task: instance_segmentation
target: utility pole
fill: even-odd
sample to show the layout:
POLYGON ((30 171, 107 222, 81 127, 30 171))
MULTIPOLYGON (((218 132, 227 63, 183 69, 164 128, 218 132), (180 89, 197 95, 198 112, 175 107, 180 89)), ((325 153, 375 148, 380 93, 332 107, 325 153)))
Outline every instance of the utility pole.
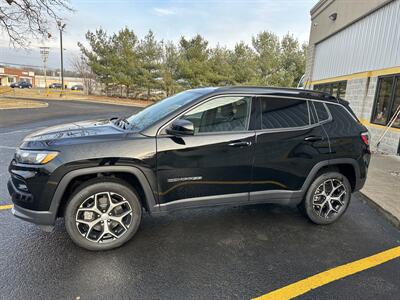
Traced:
POLYGON ((46 91, 47 89, 47 63, 49 52, 49 47, 40 47, 40 53, 42 57, 43 63, 44 74, 45 86, 44 86, 46 91))
POLYGON ((64 78, 63 61, 63 48, 62 37, 62 33, 66 25, 67 24, 60 22, 62 21, 58 21, 57 23, 60 33, 60 44, 61 62, 61 79, 62 91, 64 91, 64 78))

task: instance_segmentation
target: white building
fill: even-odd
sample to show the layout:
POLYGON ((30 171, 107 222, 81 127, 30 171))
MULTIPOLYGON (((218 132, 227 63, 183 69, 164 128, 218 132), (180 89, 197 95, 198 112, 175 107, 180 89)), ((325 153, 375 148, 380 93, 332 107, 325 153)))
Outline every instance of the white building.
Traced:
POLYGON ((394 118, 400 105, 400 0, 355 0, 351 1, 341 0, 320 0, 311 10, 311 25, 308 55, 306 69, 306 79, 308 86, 318 90, 322 90, 346 99, 363 124, 367 126, 372 135, 372 148, 392 120, 392 124, 380 144, 379 151, 394 154, 400 154, 400 116, 394 118))

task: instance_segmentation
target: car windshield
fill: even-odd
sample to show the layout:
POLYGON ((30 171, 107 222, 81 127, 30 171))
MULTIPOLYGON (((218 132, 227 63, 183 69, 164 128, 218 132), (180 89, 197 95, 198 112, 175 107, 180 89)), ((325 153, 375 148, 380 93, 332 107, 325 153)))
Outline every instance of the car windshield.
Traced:
POLYGON ((130 124, 131 128, 135 131, 141 131, 153 124, 157 122, 172 112, 178 109, 187 103, 193 100, 199 96, 199 94, 192 91, 185 91, 172 96, 167 98, 148 107, 143 110, 137 114, 131 116, 127 120, 130 124))

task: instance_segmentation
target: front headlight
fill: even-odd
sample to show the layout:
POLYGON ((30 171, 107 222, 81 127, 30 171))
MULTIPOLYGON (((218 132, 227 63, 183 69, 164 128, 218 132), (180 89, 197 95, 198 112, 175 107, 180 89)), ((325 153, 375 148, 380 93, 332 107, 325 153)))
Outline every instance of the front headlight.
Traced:
POLYGON ((18 149, 15 154, 15 159, 18 163, 29 164, 45 164, 49 162, 55 158, 59 153, 55 151, 42 151, 26 150, 18 149))

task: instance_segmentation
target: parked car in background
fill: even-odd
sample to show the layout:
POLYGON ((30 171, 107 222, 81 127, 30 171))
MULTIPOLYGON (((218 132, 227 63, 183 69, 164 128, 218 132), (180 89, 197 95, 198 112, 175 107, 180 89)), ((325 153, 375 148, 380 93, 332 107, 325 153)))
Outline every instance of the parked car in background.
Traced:
POLYGON ((370 157, 368 130, 357 120, 347 102, 324 93, 306 90, 256 87, 226 87, 188 90, 165 99, 128 118, 115 118, 60 125, 32 133, 22 141, 9 167, 11 178, 7 184, 14 206, 11 212, 16 216, 50 230, 58 217, 64 217, 67 231, 76 244, 89 250, 106 250, 121 246, 136 234, 144 211, 152 214, 165 213, 177 209, 226 205, 244 205, 266 203, 297 205, 312 222, 325 225, 335 223, 347 209, 353 192, 360 190, 365 183, 370 157))
POLYGON ((32 88, 32 84, 28 82, 24 81, 20 81, 18 82, 17 82, 10 84, 10 87, 13 88, 32 88))
POLYGON ((84 90, 83 85, 75 85, 71 87, 71 90, 75 90, 82 91, 84 90))
POLYGON ((54 89, 61 89, 62 87, 63 86, 59 83, 53 83, 49 85, 49 88, 54 89))

